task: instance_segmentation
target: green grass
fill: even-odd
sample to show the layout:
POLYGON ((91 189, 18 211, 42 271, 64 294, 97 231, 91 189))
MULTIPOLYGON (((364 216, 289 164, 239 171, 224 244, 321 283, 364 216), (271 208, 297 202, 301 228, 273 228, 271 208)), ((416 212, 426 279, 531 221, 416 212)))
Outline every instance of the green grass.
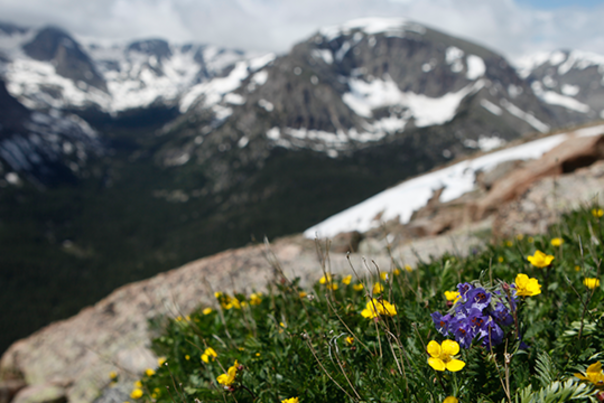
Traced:
MULTIPOLYGON (((377 271, 368 276, 352 274, 352 281, 347 286, 342 278, 334 277, 337 291, 318 281, 312 289, 303 290, 295 279, 277 278, 268 287, 268 291, 253 303, 248 295, 219 296, 209 314, 203 305, 186 317, 156 319, 153 324, 159 335, 152 343, 156 353, 166 358, 166 363, 141 379, 142 402, 277 402, 296 397, 302 402, 443 402, 447 396, 454 396, 461 402, 537 402, 596 401, 594 385, 574 376, 604 357, 603 291, 600 285, 592 289, 584 285, 584 278, 601 278, 601 262, 604 257, 602 219, 592 214, 591 207, 567 215, 549 233, 533 237, 519 235, 467 257, 449 255, 417 266, 411 272, 400 267, 380 268, 389 278, 382 281, 377 271), (490 348, 475 338, 469 348, 462 348, 456 357, 466 363, 459 372, 437 371, 428 364, 427 344, 432 341, 441 342, 454 337, 439 335, 431 318, 432 312, 452 309, 443 292, 455 290, 458 283, 469 282, 490 292, 493 303, 499 300, 510 309, 510 287, 520 272, 537 279, 542 293, 518 298, 511 325, 501 325, 504 333, 502 342, 490 348), (392 302, 398 311, 395 316, 382 315, 373 320, 363 316, 373 284, 383 283, 384 291, 376 300, 392 302), (552 265, 538 269, 526 260, 538 250, 554 256, 552 265), (236 362, 238 367, 231 369, 235 377, 226 388, 216 380, 236 362), (204 362, 200 356, 210 347, 218 355, 204 362), (552 246, 551 240, 558 237, 564 239, 561 246, 552 246), (364 290, 355 290, 353 285, 364 284, 364 290), (518 333, 528 348, 521 346, 518 333)), ((365 273, 365 269, 357 266, 356 273, 365 273)))

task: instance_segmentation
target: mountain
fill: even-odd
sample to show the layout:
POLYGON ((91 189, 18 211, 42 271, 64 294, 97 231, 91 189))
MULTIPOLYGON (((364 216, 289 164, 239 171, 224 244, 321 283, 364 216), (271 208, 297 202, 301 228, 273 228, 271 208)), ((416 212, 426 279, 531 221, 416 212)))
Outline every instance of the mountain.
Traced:
POLYGON ((551 52, 541 52, 521 59, 517 62, 519 74, 529 83, 533 91, 556 115, 560 124, 580 123, 598 119, 604 119, 604 56, 588 52, 573 50, 559 50, 551 52))
MULTIPOLYGON (((15 128, 1 135, 18 146, 26 166, 0 154, 6 183, 0 190, 0 267, 9 268, 0 272, 2 321, 8 330, 0 335, 0 348, 51 321, 63 318, 94 302, 126 282, 135 281, 225 249, 244 245, 251 240, 299 232, 409 177, 481 149, 489 150, 533 131, 544 132, 567 123, 551 104, 546 103, 503 57, 483 47, 402 19, 363 19, 323 29, 295 46, 286 55, 255 54, 200 44, 172 44, 157 38, 117 44, 78 38, 57 27, 30 29, 0 24, 0 73, 8 91, 4 96, 14 110, 15 128), (33 164, 38 154, 43 164, 33 164)), ((7 125, 13 114, 7 112, 0 124, 7 125)))

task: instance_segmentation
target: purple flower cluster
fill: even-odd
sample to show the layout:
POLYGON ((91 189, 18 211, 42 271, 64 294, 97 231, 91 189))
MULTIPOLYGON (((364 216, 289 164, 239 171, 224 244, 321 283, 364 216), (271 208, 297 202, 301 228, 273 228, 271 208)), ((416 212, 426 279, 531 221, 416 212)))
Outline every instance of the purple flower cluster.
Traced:
MULTIPOLYGON (((463 348, 470 348, 473 339, 482 340, 482 345, 488 348, 501 343, 505 337, 502 327, 512 325, 513 318, 508 307, 501 302, 500 293, 496 291, 495 296, 481 287, 476 287, 469 283, 462 283, 457 286, 461 299, 457 301, 452 312, 442 315, 439 311, 430 314, 438 332, 445 336, 452 335, 463 348)), ((512 299, 512 309, 515 309, 515 304, 512 299)))

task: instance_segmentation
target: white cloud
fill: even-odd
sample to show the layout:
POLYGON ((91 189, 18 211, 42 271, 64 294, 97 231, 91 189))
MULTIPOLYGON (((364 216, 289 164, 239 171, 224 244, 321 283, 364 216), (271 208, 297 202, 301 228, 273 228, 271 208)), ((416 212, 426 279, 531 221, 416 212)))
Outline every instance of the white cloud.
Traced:
POLYGON ((604 30, 601 22, 604 18, 604 5, 587 8, 562 8, 544 11, 521 6, 514 0, 485 1, 479 0, 215 0, 0 0, 0 14, 5 21, 31 25, 57 24, 76 34, 121 39, 149 37, 162 37, 179 42, 194 41, 247 49, 287 51, 292 44, 307 37, 322 26, 341 23, 349 19, 367 16, 400 16, 426 24, 434 28, 478 42, 509 57, 514 58, 528 52, 561 48, 575 48, 604 54, 604 30))

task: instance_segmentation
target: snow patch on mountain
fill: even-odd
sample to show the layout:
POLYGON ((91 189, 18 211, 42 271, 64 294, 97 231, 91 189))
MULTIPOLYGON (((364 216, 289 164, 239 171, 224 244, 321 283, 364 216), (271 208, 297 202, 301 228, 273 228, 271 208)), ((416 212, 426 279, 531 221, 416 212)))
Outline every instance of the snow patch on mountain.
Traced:
POLYGON ((384 34, 387 36, 404 36, 406 31, 411 31, 420 34, 425 34, 425 28, 418 24, 414 23, 402 18, 388 18, 371 17, 355 19, 339 25, 321 28, 320 33, 328 42, 340 36, 345 35, 350 35, 352 31, 359 30, 369 36, 379 34, 384 34))
MULTIPOLYGON (((520 159, 525 160, 538 158, 570 137, 572 133, 563 133, 537 140, 458 163, 450 166, 406 181, 392 188, 386 190, 348 209, 343 211, 304 231, 304 236, 308 238, 323 237, 333 237, 340 233, 354 231, 365 232, 373 228, 379 227, 381 223, 394 219, 398 219, 400 223, 407 223, 415 211, 425 205, 438 189, 445 188, 440 197, 441 202, 447 202, 453 200, 474 189, 476 173, 480 171, 488 171, 503 162, 520 159)), ((604 125, 601 125, 575 131, 576 136, 587 136, 600 135, 604 130, 604 125)))
POLYGON ((383 79, 375 79, 369 82, 362 79, 351 78, 347 81, 351 91, 343 95, 343 100, 356 114, 368 118, 373 117, 372 110, 379 108, 396 105, 406 108, 410 111, 409 117, 414 117, 416 127, 421 127, 442 124, 452 120, 460 103, 464 97, 481 89, 484 85, 483 81, 479 80, 455 92, 448 93, 438 98, 432 98, 422 94, 416 94, 412 92, 402 92, 397 85, 390 77, 383 79))

